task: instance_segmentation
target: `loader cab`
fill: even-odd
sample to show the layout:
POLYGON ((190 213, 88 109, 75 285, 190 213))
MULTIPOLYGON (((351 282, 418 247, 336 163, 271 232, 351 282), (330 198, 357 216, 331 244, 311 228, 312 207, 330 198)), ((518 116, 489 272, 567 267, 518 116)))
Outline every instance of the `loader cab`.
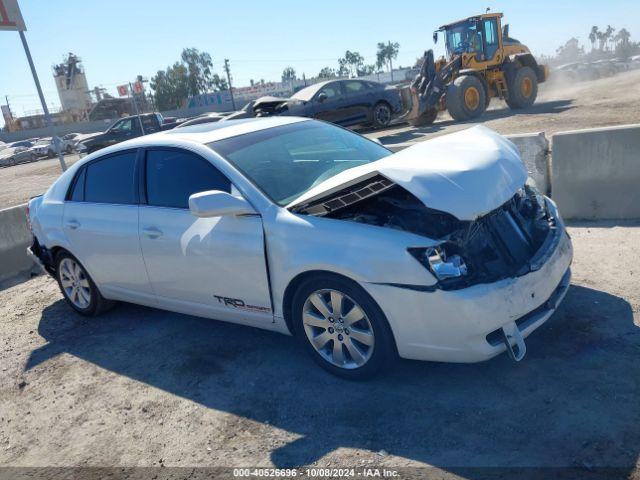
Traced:
POLYGON ((502 61, 502 35, 500 21, 502 14, 488 14, 472 17, 440 27, 434 34, 434 41, 437 41, 437 33, 441 31, 444 35, 447 56, 450 61, 462 55, 464 67, 469 68, 485 67, 502 61))

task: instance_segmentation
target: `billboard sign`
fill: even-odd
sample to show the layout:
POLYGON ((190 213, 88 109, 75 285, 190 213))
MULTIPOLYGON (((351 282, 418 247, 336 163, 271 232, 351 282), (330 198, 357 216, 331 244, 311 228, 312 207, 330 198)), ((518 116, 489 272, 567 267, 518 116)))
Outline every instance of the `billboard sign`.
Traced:
POLYGON ((17 0, 0 0, 0 30, 26 31, 26 28, 17 0))

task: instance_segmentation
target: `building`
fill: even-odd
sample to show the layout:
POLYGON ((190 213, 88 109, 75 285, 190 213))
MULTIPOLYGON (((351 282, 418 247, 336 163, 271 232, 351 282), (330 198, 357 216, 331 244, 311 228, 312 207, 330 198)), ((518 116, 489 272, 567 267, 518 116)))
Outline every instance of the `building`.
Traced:
POLYGON ((81 120, 85 118, 88 111, 91 107, 92 102, 84 70, 81 64, 81 59, 72 53, 69 53, 66 61, 53 67, 55 81, 61 105, 63 111, 68 113, 76 120, 81 120))

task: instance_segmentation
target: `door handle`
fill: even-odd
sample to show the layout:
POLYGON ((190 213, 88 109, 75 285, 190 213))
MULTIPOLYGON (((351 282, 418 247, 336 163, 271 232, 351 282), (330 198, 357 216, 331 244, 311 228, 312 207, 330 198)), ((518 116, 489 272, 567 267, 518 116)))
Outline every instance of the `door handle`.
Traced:
POLYGON ((143 234, 148 237, 152 239, 158 238, 158 237, 162 236, 162 231, 155 227, 149 227, 143 229, 143 234))
POLYGON ((74 230, 79 228, 80 227, 80 223, 76 220, 74 219, 66 222, 66 226, 71 229, 74 230))

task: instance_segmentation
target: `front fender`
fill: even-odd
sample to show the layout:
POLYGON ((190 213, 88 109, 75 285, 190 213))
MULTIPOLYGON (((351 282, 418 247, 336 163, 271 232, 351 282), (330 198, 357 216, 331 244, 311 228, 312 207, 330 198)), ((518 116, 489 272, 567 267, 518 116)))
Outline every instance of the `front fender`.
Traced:
POLYGON ((294 214, 284 209, 277 208, 263 215, 267 258, 274 301, 274 313, 282 317, 284 293, 291 280, 302 273, 320 270, 340 274, 362 284, 371 283, 419 285, 429 287, 435 285, 436 279, 407 252, 409 247, 424 247, 436 244, 433 240, 407 232, 349 221, 294 214))

